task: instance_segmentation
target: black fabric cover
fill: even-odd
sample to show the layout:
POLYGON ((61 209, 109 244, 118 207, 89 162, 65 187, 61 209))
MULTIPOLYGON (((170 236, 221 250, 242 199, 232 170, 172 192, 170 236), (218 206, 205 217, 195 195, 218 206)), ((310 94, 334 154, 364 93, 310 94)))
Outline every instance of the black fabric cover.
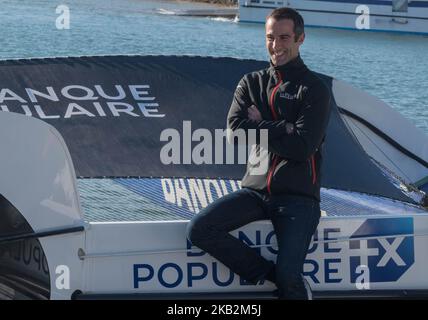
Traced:
MULTIPOLYGON (((56 127, 63 136, 69 148, 78 177, 200 177, 241 179, 246 165, 197 165, 193 164, 163 165, 160 160, 160 150, 167 142, 160 142, 160 133, 167 128, 176 128, 182 136, 183 121, 192 120, 192 132, 198 128, 215 129, 225 129, 226 117, 236 85, 243 74, 268 67, 266 62, 228 58, 173 56, 107 56, 101 57, 56 58, 6 61, 0 61, 0 106, 5 110, 22 113, 28 112, 56 127), (84 86, 94 91, 98 99, 82 101, 68 98, 61 94, 61 89, 71 85, 84 86), (116 118, 107 106, 107 102, 127 103, 133 106, 136 117, 121 112, 116 118), (52 87, 60 101, 54 101, 37 96, 37 103, 31 100, 24 88, 29 88, 48 94, 47 87, 52 87), (158 103, 157 112, 165 117, 145 117, 138 107, 138 103, 158 103), (100 85, 107 95, 117 95, 116 84, 125 88, 126 98, 118 100, 102 98, 95 90, 95 85, 100 85), (128 85, 148 85, 147 94, 141 96, 152 100, 136 101, 128 89, 128 85), (72 107, 74 114, 68 118, 64 117, 71 103, 76 103, 87 111, 72 107), (35 105, 39 105, 44 114, 58 117, 51 120, 37 113, 35 105), (94 102, 99 103, 106 116, 101 116, 94 106, 94 102), (21 106, 27 104, 27 110, 21 106), (84 114, 78 115, 79 109, 84 114)), ((322 185, 326 187, 368 193, 406 201, 413 202, 392 184, 369 158, 344 125, 333 98, 333 107, 324 150, 324 164, 322 172, 322 185)), ((82 96, 84 91, 72 88, 69 92, 74 96, 82 96)), ((331 88, 332 78, 320 75, 331 88)))

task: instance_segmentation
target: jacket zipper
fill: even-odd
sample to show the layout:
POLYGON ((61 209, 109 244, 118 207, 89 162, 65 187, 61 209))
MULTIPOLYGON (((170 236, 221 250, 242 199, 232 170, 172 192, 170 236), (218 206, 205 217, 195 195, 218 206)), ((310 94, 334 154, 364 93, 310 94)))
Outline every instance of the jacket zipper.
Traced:
MULTIPOLYGON (((276 120, 278 119, 278 116, 274 108, 274 98, 277 91, 282 83, 282 79, 280 73, 278 72, 277 74, 279 79, 278 83, 273 90, 270 97, 270 108, 272 115, 273 119, 276 120)), ((273 175, 274 172, 278 161, 278 158, 275 154, 273 157, 273 161, 272 165, 269 169, 267 177, 267 190, 270 195, 271 193, 271 183, 273 175)))
POLYGON ((271 182, 273 175, 275 169, 278 161, 278 157, 275 155, 274 154, 272 166, 270 168, 267 178, 267 190, 269 194, 270 196, 271 194, 271 182))
POLYGON ((316 183, 317 175, 316 171, 314 155, 312 155, 311 158, 311 162, 312 178, 312 183, 314 184, 316 183))

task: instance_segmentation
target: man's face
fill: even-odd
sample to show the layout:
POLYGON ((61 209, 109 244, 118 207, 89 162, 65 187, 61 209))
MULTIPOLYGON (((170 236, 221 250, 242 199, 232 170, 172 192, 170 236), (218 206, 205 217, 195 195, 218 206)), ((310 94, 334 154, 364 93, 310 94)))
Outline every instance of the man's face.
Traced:
POLYGON ((304 40, 304 34, 301 35, 297 41, 295 41, 294 22, 289 19, 283 19, 278 21, 272 18, 269 18, 266 23, 266 46, 272 62, 276 66, 280 66, 285 64, 298 56, 300 46, 304 40))

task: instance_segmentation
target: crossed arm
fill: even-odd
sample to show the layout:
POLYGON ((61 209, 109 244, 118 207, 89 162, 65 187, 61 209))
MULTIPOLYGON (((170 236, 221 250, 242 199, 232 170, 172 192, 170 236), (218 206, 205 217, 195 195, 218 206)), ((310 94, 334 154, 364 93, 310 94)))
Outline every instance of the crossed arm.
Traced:
POLYGON ((242 79, 237 88, 228 116, 228 127, 233 130, 242 129, 246 131, 249 129, 268 129, 268 147, 270 151, 284 158, 292 159, 298 161, 304 161, 312 155, 320 145, 325 133, 328 123, 330 111, 330 93, 327 87, 323 83, 319 82, 316 86, 312 88, 308 95, 304 100, 304 104, 298 116, 297 120, 293 123, 288 123, 284 120, 269 121, 263 119, 261 114, 257 107, 253 104, 248 93, 246 82, 242 79))

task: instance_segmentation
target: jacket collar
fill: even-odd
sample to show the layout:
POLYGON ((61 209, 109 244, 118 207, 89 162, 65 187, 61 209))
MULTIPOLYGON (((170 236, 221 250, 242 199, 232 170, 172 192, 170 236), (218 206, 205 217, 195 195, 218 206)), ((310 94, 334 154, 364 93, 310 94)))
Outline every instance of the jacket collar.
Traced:
POLYGON ((278 80, 277 77, 278 71, 281 75, 282 80, 287 79, 292 79, 300 75, 301 76, 307 69, 307 68, 300 56, 299 54, 296 58, 290 61, 284 65, 278 66, 274 66, 270 60, 270 66, 269 70, 270 74, 278 80))

